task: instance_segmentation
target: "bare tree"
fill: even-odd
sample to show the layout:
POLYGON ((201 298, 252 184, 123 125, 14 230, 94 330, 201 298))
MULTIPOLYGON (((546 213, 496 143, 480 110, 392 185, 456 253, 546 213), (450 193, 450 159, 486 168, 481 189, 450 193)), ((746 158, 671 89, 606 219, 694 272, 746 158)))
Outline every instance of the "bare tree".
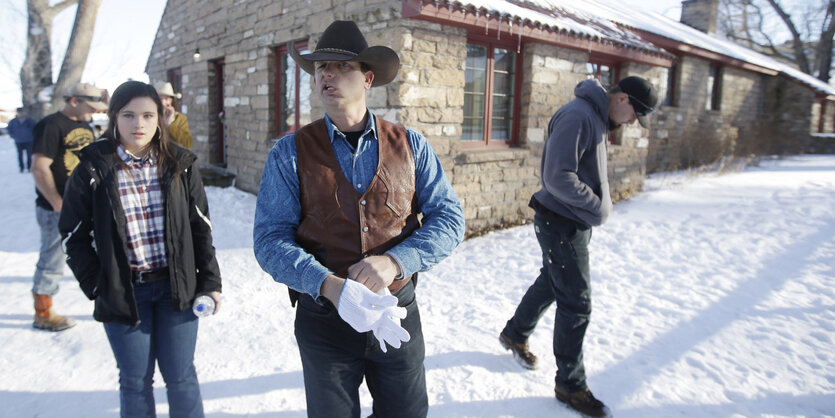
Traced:
POLYGON ((27 0, 28 24, 26 54, 20 72, 21 89, 24 107, 28 109, 30 114, 37 118, 56 110, 60 107, 63 100, 60 93, 73 84, 80 81, 89 51, 98 10, 101 0, 63 0, 53 5, 47 0, 27 0), (56 15, 66 8, 78 4, 70 39, 56 83, 53 86, 52 55, 50 43, 52 35, 52 23, 56 15))
POLYGON ((719 31, 729 39, 773 57, 793 62, 801 71, 814 76, 823 81, 828 82, 832 65, 833 36, 835 32, 835 0, 808 0, 797 2, 789 9, 786 1, 772 0, 720 0, 719 31), (788 41, 784 43, 775 38, 781 33, 786 34, 788 41))

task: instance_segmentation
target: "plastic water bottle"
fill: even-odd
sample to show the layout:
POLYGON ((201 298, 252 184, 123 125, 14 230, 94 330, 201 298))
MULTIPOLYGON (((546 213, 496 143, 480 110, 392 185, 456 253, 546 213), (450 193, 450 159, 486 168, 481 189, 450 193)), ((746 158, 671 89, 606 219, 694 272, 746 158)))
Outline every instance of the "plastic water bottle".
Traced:
POLYGON ((198 318, 210 316, 214 312, 215 306, 215 301, 210 296, 206 295, 201 295, 194 300, 193 307, 193 312, 198 318))

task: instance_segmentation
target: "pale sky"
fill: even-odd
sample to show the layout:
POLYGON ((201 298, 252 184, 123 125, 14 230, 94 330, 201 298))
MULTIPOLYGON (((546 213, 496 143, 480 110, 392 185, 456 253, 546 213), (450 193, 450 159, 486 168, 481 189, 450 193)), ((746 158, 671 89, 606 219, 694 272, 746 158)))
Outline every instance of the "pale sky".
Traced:
MULTIPOLYGON (((81 80, 105 88, 111 92, 123 82, 129 79, 148 81, 148 76, 143 72, 165 6, 166 0, 103 0, 99 10, 89 57, 81 80)), ((19 81, 19 70, 24 58, 26 43, 26 0, 0 0, 0 28, 0 44, 2 48, 0 55, 0 110, 12 110, 21 105, 19 81)), ((57 77, 75 16, 76 7, 70 7, 61 12, 54 21, 52 46, 53 54, 53 77, 57 77)), ((647 8, 651 8, 675 20, 680 17, 680 0, 625 0, 647 8)))

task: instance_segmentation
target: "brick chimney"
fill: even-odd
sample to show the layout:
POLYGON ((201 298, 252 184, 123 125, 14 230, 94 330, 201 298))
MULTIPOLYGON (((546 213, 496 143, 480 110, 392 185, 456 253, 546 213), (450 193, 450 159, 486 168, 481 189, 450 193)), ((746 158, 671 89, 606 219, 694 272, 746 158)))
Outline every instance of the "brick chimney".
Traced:
POLYGON ((717 23, 719 0, 686 0, 682 2, 681 17, 680 22, 706 33, 713 35, 716 31, 717 23))

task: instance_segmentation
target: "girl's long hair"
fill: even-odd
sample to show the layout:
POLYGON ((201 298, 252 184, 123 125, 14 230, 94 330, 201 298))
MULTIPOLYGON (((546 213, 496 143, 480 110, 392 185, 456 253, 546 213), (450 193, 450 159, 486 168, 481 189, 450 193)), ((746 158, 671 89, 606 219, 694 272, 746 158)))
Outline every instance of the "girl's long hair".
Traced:
POLYGON ((163 109, 161 100, 154 87, 148 84, 137 81, 128 81, 118 86, 110 98, 108 112, 108 126, 102 136, 114 142, 114 148, 120 144, 120 139, 113 133, 117 123, 118 114, 132 99, 143 97, 151 98, 157 106, 158 119, 157 130, 150 144, 153 150, 157 151, 159 167, 158 173, 160 177, 169 169, 173 169, 175 180, 179 175, 179 171, 176 166, 176 159, 173 147, 168 137, 166 128, 163 123, 163 109))

